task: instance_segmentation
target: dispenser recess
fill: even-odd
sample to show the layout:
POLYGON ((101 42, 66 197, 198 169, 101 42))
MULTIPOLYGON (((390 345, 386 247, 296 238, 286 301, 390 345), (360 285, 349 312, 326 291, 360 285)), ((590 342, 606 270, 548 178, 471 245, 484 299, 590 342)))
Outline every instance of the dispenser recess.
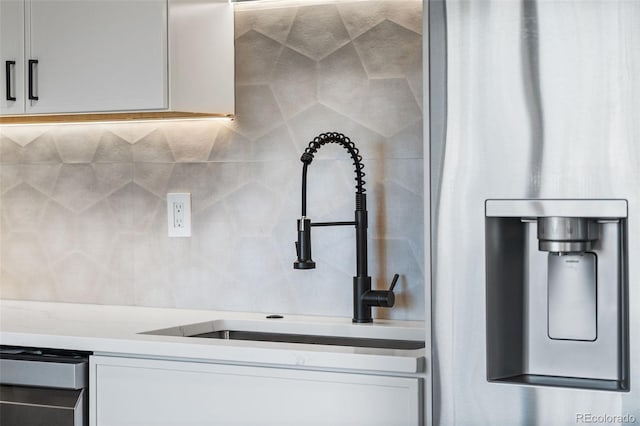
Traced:
POLYGON ((627 266, 627 200, 539 200, 486 200, 485 206, 487 378, 489 382, 498 382, 618 391, 629 391, 628 335, 627 266))

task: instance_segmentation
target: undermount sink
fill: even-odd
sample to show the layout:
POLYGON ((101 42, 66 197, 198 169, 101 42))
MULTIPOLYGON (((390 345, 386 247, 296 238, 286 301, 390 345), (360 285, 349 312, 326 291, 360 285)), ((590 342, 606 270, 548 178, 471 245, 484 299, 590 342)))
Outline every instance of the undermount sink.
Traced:
POLYGON ((354 325, 318 324, 287 322, 238 320, 232 321, 218 320, 144 332, 140 334, 231 340, 326 345, 348 347, 374 348, 402 350, 424 349, 423 330, 418 328, 386 327, 376 328, 354 325))
POLYGON ((232 340, 264 341, 288 343, 314 344, 327 345, 378 348, 395 349, 417 349, 424 348, 424 342, 420 341, 365 338, 360 338, 337 336, 329 336, 279 333, 260 332, 235 330, 222 330, 214 332, 204 333, 186 337, 209 338, 232 340))

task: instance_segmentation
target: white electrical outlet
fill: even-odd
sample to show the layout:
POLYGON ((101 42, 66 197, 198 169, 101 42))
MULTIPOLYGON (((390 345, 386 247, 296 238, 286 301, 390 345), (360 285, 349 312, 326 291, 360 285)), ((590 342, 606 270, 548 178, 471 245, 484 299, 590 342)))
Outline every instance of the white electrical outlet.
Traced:
POLYGON ((191 237, 191 193, 167 193, 167 200, 168 226, 168 237, 191 237))

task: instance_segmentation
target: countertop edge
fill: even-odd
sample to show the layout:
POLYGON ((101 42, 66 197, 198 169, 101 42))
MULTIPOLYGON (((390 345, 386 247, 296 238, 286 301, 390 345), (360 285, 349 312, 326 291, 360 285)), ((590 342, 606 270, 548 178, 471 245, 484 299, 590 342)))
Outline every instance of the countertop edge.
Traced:
MULTIPOLYGON (((103 325, 92 332, 90 327, 96 320, 95 316, 104 315, 112 310, 109 305, 77 305, 40 302, 0 300, 0 345, 70 349, 114 356, 118 355, 145 358, 175 359, 202 362, 279 367, 284 368, 322 369, 387 374, 414 375, 424 373, 425 351, 421 349, 396 351, 382 349, 378 350, 266 342, 211 341, 211 339, 200 339, 196 342, 185 337, 140 335, 140 327, 153 329, 156 324, 148 317, 143 324, 124 327, 122 322, 114 324, 114 332, 103 325), (84 312, 87 318, 80 318, 84 312)), ((183 311, 186 323, 206 316, 214 317, 222 314, 190 310, 172 310, 171 314, 177 318, 183 311)), ((136 315, 163 314, 163 308, 142 308, 114 306, 113 311, 120 313, 124 310, 136 315)), ((228 313, 240 318, 244 313, 228 313)), ((256 315, 247 312, 247 316, 256 315)), ((158 322, 161 328, 164 324, 158 322)))

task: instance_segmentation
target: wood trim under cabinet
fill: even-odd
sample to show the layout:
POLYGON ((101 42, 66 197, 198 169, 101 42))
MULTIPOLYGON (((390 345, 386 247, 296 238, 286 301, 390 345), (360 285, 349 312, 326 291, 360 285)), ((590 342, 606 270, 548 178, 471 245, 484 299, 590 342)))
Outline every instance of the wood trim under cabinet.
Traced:
POLYGON ((174 111, 170 112, 162 111, 164 112, 142 112, 108 113, 74 114, 47 115, 34 115, 8 116, 0 117, 0 125, 7 124, 40 124, 73 123, 98 122, 112 121, 160 120, 193 119, 220 118, 235 119, 235 114, 214 114, 204 113, 178 112, 174 111))

